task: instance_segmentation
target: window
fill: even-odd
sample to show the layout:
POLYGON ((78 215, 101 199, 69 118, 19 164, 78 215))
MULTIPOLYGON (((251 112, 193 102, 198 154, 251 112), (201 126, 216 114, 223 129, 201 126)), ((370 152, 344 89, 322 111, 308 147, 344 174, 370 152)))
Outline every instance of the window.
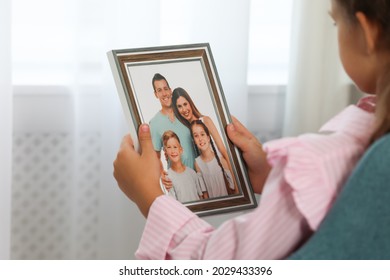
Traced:
MULTIPOLYGON (((101 68, 105 54, 107 41, 112 42, 111 38, 106 38, 111 27, 104 26, 108 23, 101 19, 105 12, 108 4, 104 1, 50 0, 14 0, 12 4, 12 25, 13 85, 65 85, 72 84, 75 78, 80 84, 95 84, 99 82, 101 68), (84 74, 79 76, 78 71, 84 74)), ((251 0, 249 38, 248 85, 283 85, 287 84, 290 38, 290 25, 293 0, 251 0)), ((159 42, 157 37, 160 36, 160 43, 180 41, 186 41, 189 21, 185 17, 186 13, 174 12, 179 11, 191 13, 189 5, 179 0, 160 0, 159 4, 161 9, 160 17, 154 15, 155 21, 148 20, 152 26, 160 26, 155 42, 159 42), (179 15, 181 24, 177 25, 179 15), (177 16, 172 19, 172 13, 177 16)), ((135 1, 130 4, 133 8, 139 2, 135 1)), ((126 2, 118 3, 123 6, 126 2)), ((110 22, 116 21, 111 17, 110 22)))
POLYGON ((64 1, 53 1, 40 0, 36 1, 12 1, 12 44, 13 66, 13 85, 23 85, 63 84, 65 79, 63 68, 70 67, 69 62, 71 61, 69 51, 71 48, 70 44, 72 36, 71 31, 67 27, 66 22, 70 21, 71 14, 64 1), (37 8, 38 7, 45 7, 45 9, 37 8))
POLYGON ((103 39, 105 30, 102 18, 104 10, 104 1, 95 2, 91 1, 61 0, 54 1, 46 0, 29 1, 25 0, 14 0, 12 4, 12 49, 13 85, 44 86, 68 85, 74 83, 76 78, 79 84, 87 85, 99 83, 102 57, 105 58, 105 52, 103 39))
POLYGON ((288 77, 288 69, 290 42, 290 34, 293 0, 251 0, 249 39, 248 83, 250 85, 286 85, 288 77))

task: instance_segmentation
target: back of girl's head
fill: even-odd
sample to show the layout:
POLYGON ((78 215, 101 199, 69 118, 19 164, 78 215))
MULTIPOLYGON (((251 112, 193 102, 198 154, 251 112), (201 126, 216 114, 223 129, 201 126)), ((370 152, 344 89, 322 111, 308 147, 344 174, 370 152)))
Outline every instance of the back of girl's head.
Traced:
POLYGON ((360 12, 364 14, 371 23, 376 24, 379 32, 376 43, 376 50, 384 54, 383 58, 384 68, 377 80, 377 90, 376 88, 377 101, 376 108, 377 122, 375 130, 372 136, 372 142, 376 140, 385 134, 390 132, 390 19, 390 0, 334 0, 343 15, 345 15, 347 20, 353 24, 357 24, 358 20, 357 21, 356 13, 360 12))
POLYGON ((365 14, 369 20, 375 22, 379 25, 380 29, 379 43, 381 47, 384 47, 390 50, 390 0, 334 0, 344 12, 348 19, 356 22, 356 13, 361 12, 365 14))
POLYGON ((186 99, 190 105, 192 110, 192 112, 196 118, 200 118, 202 116, 201 114, 195 105, 192 99, 186 90, 180 87, 173 89, 172 96, 172 104, 174 112, 177 118, 184 124, 189 128, 190 124, 185 118, 183 118, 179 112, 176 104, 179 97, 182 97, 186 99))
POLYGON ((180 140, 176 133, 170 130, 166 131, 165 131, 162 137, 163 145, 165 148, 169 139, 173 138, 177 139, 180 145, 180 140))

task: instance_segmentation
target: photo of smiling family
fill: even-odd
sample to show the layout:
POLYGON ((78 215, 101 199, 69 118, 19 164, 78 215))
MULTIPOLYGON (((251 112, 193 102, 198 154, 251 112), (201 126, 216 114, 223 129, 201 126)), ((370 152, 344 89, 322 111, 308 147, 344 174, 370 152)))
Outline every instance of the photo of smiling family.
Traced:
POLYGON ((199 215, 206 215, 255 207, 256 202, 242 163, 239 151, 230 144, 225 135, 224 128, 231 120, 211 55, 209 44, 200 44, 160 48, 121 50, 112 51, 108 54, 119 94, 126 115, 132 127, 131 136, 135 139, 138 126, 143 123, 149 123, 154 149, 161 163, 161 186, 165 194, 171 196, 199 215))

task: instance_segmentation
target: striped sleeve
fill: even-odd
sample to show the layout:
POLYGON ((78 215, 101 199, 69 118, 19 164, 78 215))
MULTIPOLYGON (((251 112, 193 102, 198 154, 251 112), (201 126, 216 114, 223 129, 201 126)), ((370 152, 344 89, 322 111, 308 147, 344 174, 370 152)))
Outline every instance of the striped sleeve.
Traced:
POLYGON ((191 212, 184 206, 166 196, 161 196, 153 203, 136 256, 140 259, 278 259, 283 258, 293 251, 302 240, 309 235, 310 231, 303 217, 295 206, 290 190, 276 180, 269 185, 275 185, 256 210, 226 222, 216 229, 211 226, 191 212))
POLYGON ((285 162, 284 168, 281 172, 287 185, 291 190, 296 205, 302 214, 306 219, 312 230, 316 230, 328 211, 341 187, 364 150, 363 146, 347 135, 341 134, 333 134, 328 136, 312 134, 308 134, 303 136, 286 141, 276 141, 265 148, 268 154, 269 162, 273 165, 281 161, 285 162))
POLYGON ((267 157, 272 168, 266 182, 259 206, 249 213, 227 221, 216 230, 178 202, 166 196, 161 196, 153 202, 136 256, 141 259, 284 259, 315 231, 327 213, 346 178, 364 151, 370 137, 370 130, 374 119, 372 115, 355 107, 348 107, 342 115, 338 115, 325 126, 326 130, 333 131, 332 135, 320 135, 308 134, 295 138, 280 139, 266 145, 267 157))

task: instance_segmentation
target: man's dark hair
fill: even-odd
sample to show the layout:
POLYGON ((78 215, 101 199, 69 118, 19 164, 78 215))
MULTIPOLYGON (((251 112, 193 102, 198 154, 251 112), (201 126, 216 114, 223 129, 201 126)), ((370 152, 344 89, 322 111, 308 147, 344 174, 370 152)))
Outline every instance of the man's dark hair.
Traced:
POLYGON ((169 84, 165 77, 159 73, 156 73, 153 77, 152 81, 152 85, 155 92, 156 91, 154 83, 156 81, 165 80, 166 84, 167 82, 168 88, 170 88, 169 84))

